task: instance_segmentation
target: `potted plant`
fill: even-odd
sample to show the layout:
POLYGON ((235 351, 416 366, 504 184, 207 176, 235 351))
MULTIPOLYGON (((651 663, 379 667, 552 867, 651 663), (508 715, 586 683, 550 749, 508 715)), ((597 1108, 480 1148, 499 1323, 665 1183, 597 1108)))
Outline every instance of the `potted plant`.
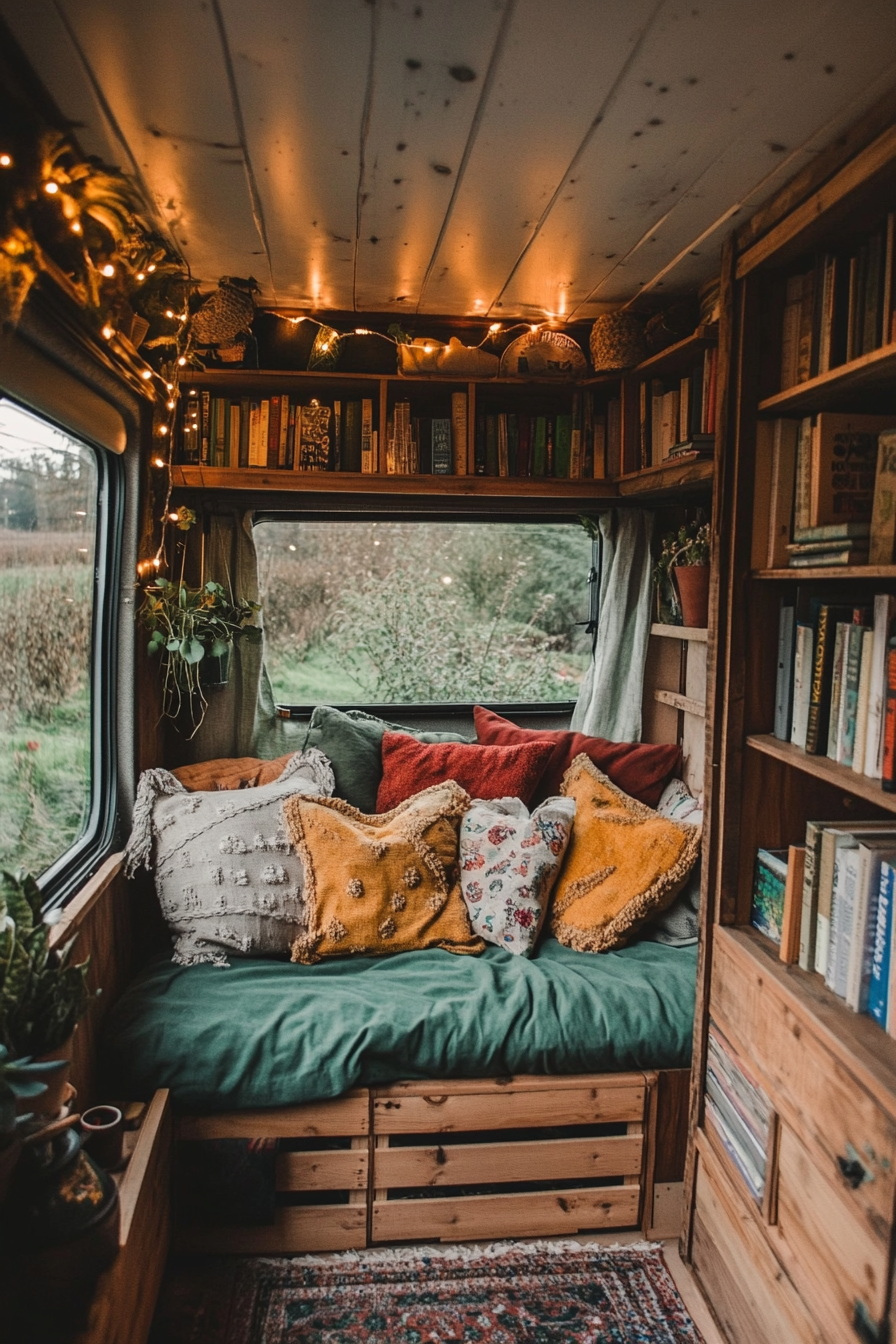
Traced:
POLYGON ((40 1103, 49 1115, 60 1108, 67 1079, 68 1062, 59 1058, 65 1054, 77 1021, 86 1013, 92 998, 86 982, 89 961, 71 963, 74 937, 58 949, 50 949, 50 925, 43 919, 41 890, 30 874, 0 872, 0 1042, 13 1058, 31 1057, 47 1060, 55 1056, 54 1064, 45 1071, 44 1081, 53 1083, 40 1103))
POLYGON ((657 587, 659 620, 688 627, 705 628, 708 623, 710 561, 710 525, 697 520, 683 525, 676 531, 664 535, 661 553, 654 570, 654 579, 657 587))
POLYGON ((24 1131, 30 1127, 34 1116, 24 1108, 47 1093, 48 1081, 60 1066, 55 1062, 37 1062, 27 1058, 13 1059, 4 1045, 0 1044, 0 1206, 6 1197, 11 1177, 21 1150, 21 1138, 24 1131))
POLYGON ((204 691, 227 683, 234 640, 243 638, 250 642, 261 642, 261 629, 249 623, 260 608, 260 604, 233 598, 220 584, 211 580, 194 589, 182 581, 172 582, 160 576, 143 590, 143 602, 138 613, 139 620, 151 631, 148 654, 162 656, 163 713, 174 721, 187 712, 195 734, 203 719, 208 703, 204 691))

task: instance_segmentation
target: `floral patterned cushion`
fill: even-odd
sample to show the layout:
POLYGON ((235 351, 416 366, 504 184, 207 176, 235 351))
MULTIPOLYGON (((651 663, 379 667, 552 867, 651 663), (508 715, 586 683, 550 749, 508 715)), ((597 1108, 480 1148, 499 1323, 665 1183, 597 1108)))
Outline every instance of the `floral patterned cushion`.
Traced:
POLYGON ((550 895, 568 844, 575 815, 575 802, 572 798, 550 797, 530 815, 524 803, 515 797, 488 801, 476 800, 463 817, 460 833, 461 887, 474 932, 511 953, 531 957, 546 914, 550 895))

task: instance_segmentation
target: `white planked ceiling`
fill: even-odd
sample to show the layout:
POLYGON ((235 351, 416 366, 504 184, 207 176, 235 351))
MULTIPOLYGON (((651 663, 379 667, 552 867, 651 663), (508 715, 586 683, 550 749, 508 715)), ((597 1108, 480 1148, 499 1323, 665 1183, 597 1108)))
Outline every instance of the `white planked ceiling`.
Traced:
POLYGON ((655 298, 692 289, 715 272, 722 238, 896 82, 896 9, 890 0, 422 0, 35 0, 0 0, 0 11, 86 149, 139 174, 165 228, 201 279, 255 274, 265 302, 290 307, 464 316, 588 318, 646 293, 655 298))

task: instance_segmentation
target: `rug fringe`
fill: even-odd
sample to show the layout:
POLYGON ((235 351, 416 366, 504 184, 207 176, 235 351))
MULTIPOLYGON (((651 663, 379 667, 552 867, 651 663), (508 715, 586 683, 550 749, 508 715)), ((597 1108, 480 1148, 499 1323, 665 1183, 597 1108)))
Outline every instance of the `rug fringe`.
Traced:
MULTIPOLYGON (((471 1261, 494 1259, 510 1252, 565 1255, 574 1252, 614 1253, 627 1252, 651 1252, 662 1260, 662 1249, 660 1243, 645 1241, 610 1244, 563 1239, 559 1240, 506 1240, 485 1244, 456 1244, 452 1245, 411 1243, 402 1246, 373 1248, 365 1250, 302 1255, 289 1258, 311 1266, 323 1262, 330 1264, 408 1263, 414 1260, 430 1261, 434 1259, 471 1261)), ((258 1257, 259 1260, 278 1260, 284 1257, 258 1257)))

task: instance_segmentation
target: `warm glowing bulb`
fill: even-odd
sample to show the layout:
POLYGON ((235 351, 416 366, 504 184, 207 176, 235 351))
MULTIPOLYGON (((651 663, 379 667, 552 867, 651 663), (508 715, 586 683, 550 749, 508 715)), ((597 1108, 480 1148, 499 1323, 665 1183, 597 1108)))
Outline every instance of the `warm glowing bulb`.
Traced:
POLYGON ((77 235, 80 235, 82 231, 82 227, 79 222, 75 221, 70 226, 72 232, 77 235))
POLYGON ((532 324, 530 327, 530 331, 533 333, 537 332, 539 328, 538 324, 532 324))
POLYGON ((101 268, 101 273, 108 278, 114 276, 115 272, 115 268, 112 264, 108 263, 101 268))
POLYGON ((102 330, 102 334, 105 339, 110 339, 114 334, 114 328, 108 324, 103 326, 102 330))
POLYGON ((169 520, 173 522, 178 522, 178 516, 177 512, 170 512, 168 515, 169 520))
POLYGON ((149 264, 147 267, 147 272, 150 273, 154 272, 156 269, 156 264, 149 264))
POLYGON ((355 329, 354 334, 359 335, 369 335, 373 334, 370 330, 361 328, 357 328, 359 329, 355 329))
POLYGON ((12 159, 10 155, 6 153, 0 154, 0 166, 4 167, 8 167, 12 166, 12 159))
POLYGON ((501 329, 501 323, 494 323, 489 326, 489 333, 498 333, 501 329))
POLYGON ((152 370, 147 368, 141 371, 141 376, 143 380, 148 381, 152 376, 152 370))
POLYGON ((175 315, 172 309, 168 308, 170 309, 166 309, 165 314, 166 318, 172 319, 175 315))
POLYGON ((158 468, 162 468, 166 465, 164 460, 160 457, 156 456, 152 460, 153 465, 158 468))
POLYGON ((290 543, 288 546, 289 551, 293 552, 297 549, 295 545, 290 543))
POLYGON ((163 424, 159 426, 158 433, 162 436, 167 435, 169 431, 168 426, 163 424))
POLYGON ((186 365, 187 361, 185 357, 181 356, 177 360, 178 365, 182 367, 186 365))
POLYGON ((152 563, 155 568, 160 568, 162 563, 159 558, 155 558, 152 563))
POLYGON ((173 410, 175 406, 175 402, 173 400, 169 400, 166 404, 167 409, 173 410))
POLYGON ((47 194, 53 195, 59 192, 59 185, 54 181, 48 181, 44 188, 47 194))
POLYGON ((180 314, 180 320, 182 321, 186 321, 189 315, 188 312, 183 312, 185 313, 180 314))
POLYGON ((138 282, 142 282, 145 278, 145 273, 141 271, 136 274, 136 278, 138 282))
POLYGON ((321 348, 322 352, 326 352, 329 348, 329 342, 323 342, 321 348))
POLYGON ((429 354, 432 352, 432 347, 428 344, 424 346, 424 353, 429 354))

